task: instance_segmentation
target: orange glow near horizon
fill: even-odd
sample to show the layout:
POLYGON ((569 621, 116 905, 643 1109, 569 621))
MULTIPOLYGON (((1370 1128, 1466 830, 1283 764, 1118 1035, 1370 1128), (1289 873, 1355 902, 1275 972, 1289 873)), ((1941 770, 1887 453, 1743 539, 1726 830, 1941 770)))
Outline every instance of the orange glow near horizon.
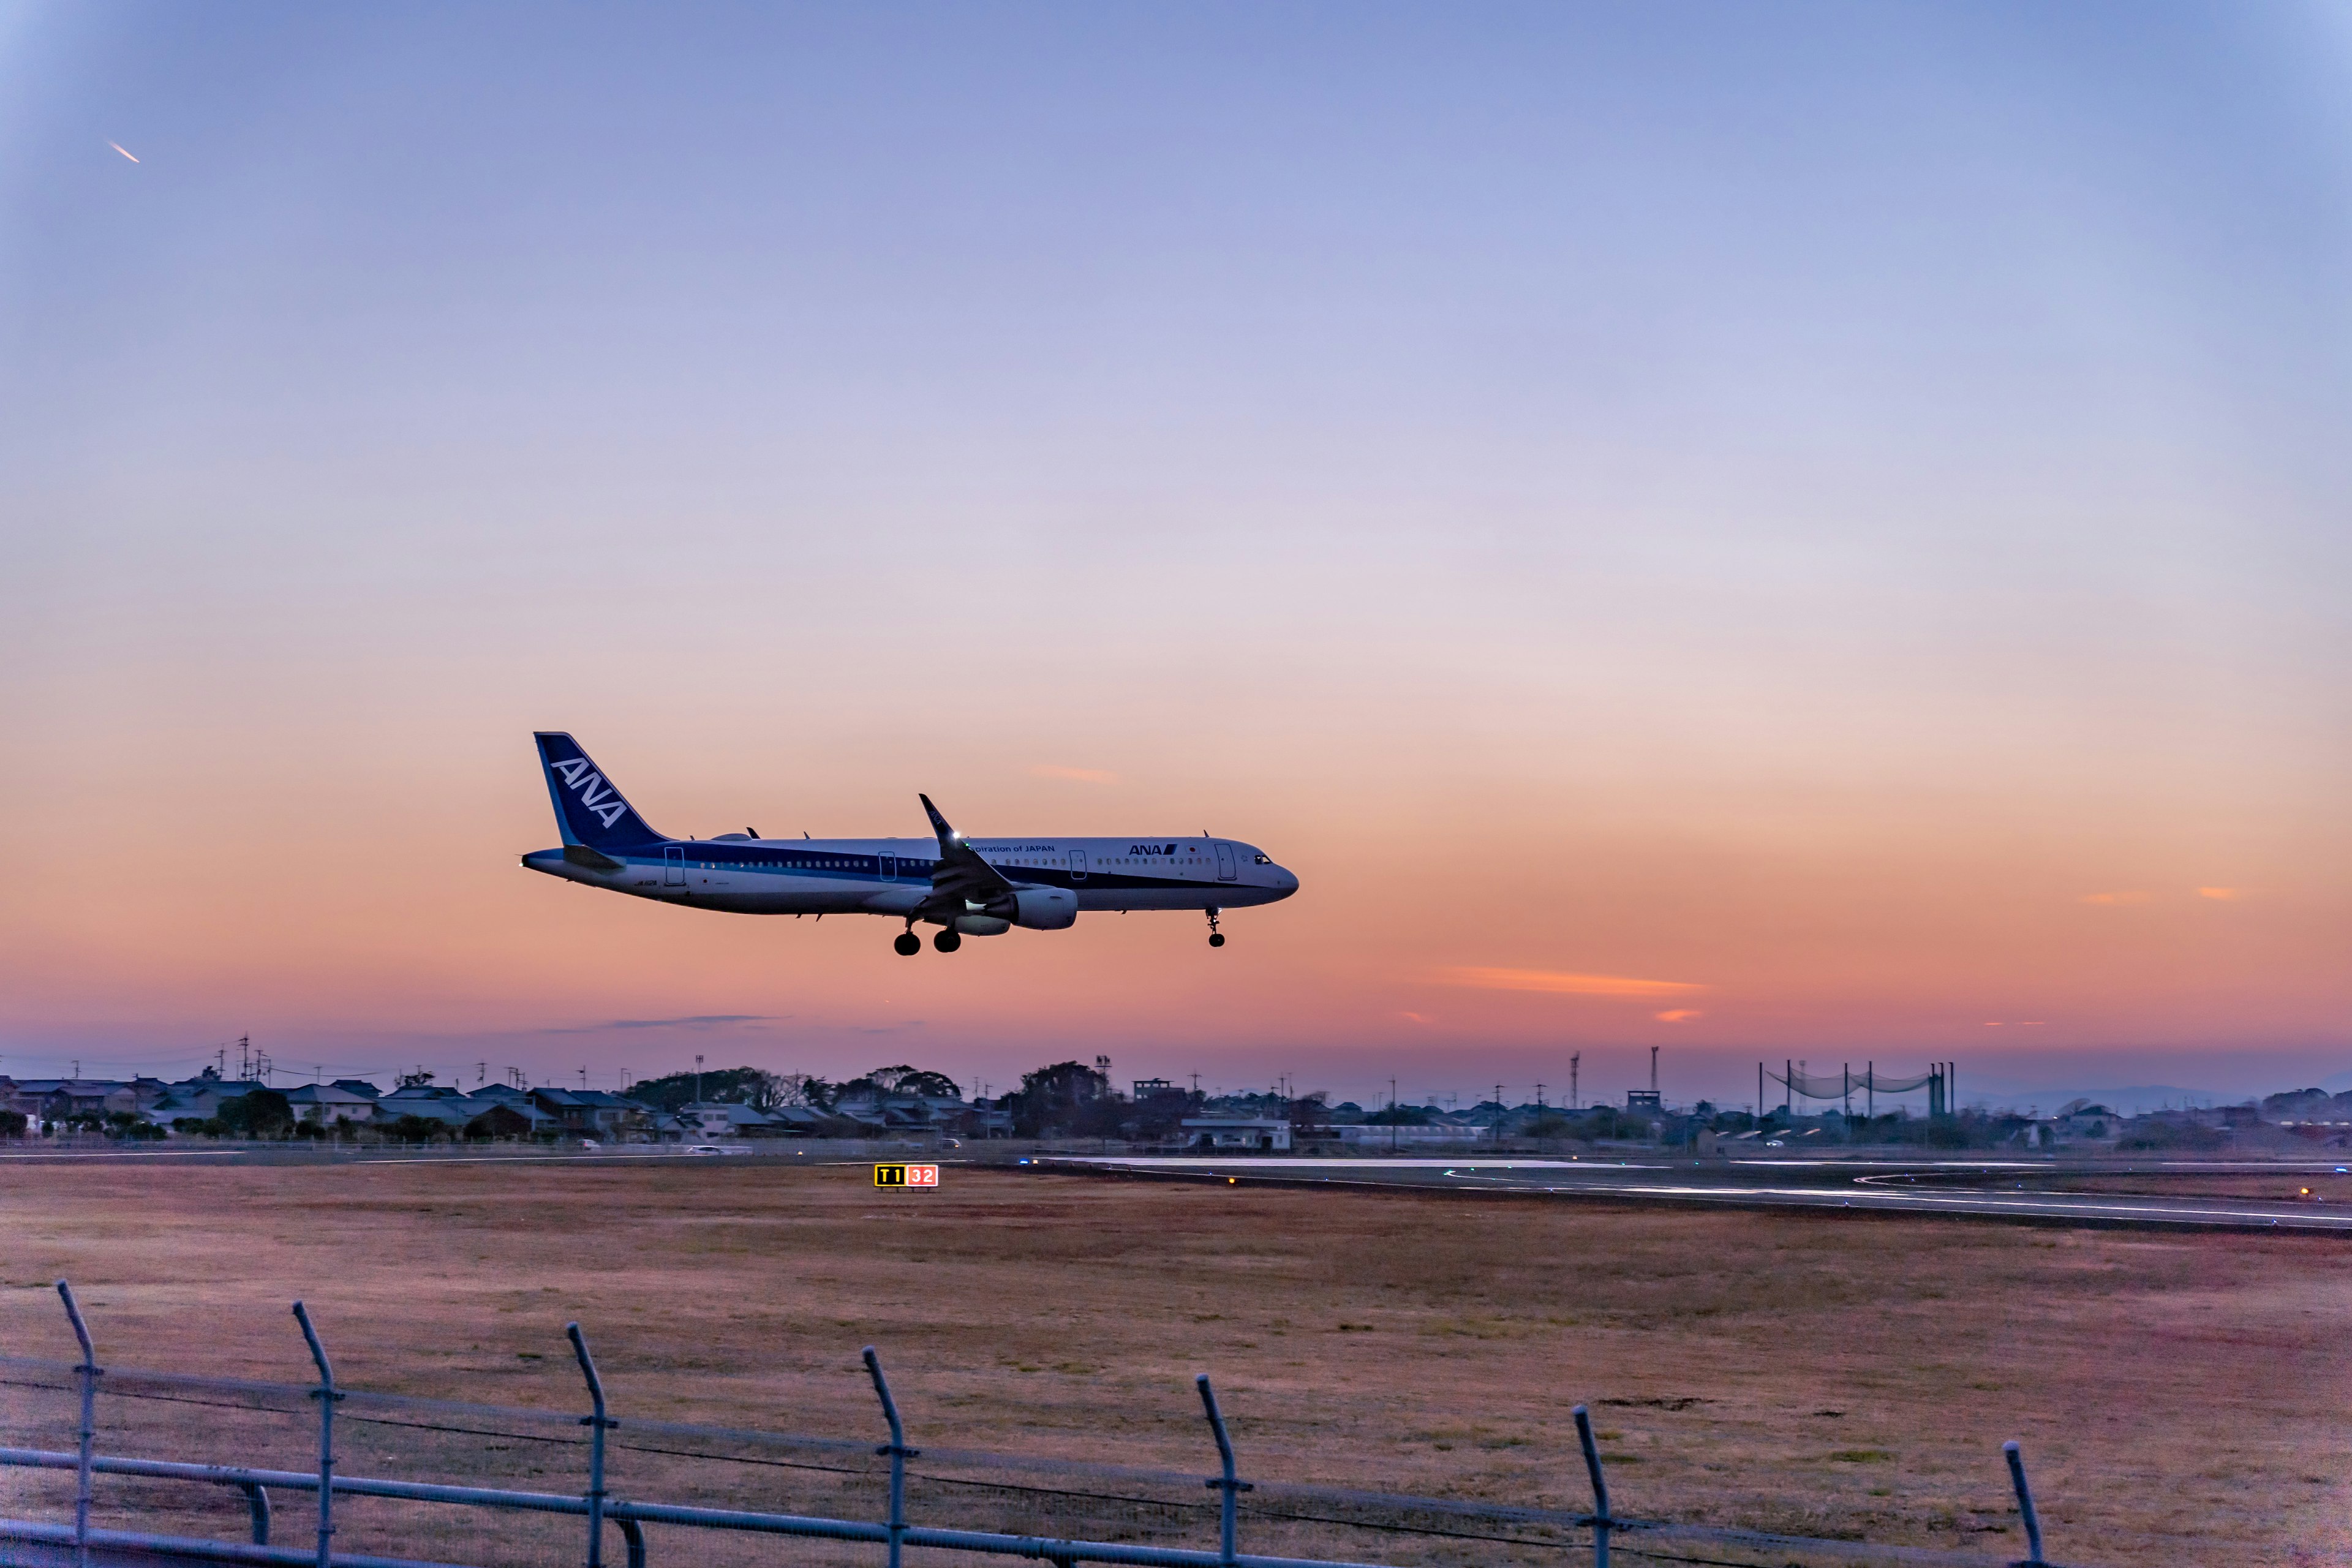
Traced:
POLYGON ((1658 996, 1707 990, 1705 984, 1620 976, 1501 968, 1461 967, 1443 972, 1444 984, 1478 989, 1535 992, 1563 994, 1602 996, 1658 996))

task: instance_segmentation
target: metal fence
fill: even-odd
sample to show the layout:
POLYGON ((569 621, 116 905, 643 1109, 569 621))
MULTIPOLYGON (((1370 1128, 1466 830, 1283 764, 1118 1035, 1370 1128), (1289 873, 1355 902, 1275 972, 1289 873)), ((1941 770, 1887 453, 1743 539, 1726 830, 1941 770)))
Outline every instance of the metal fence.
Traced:
MULTIPOLYGON (((522 1568, 562 1563, 774 1563, 900 1565, 909 1552, 941 1568, 1000 1558, 1197 1568, 1517 1567, 1625 1558, 1738 1568, 1867 1563, 1987 1568, 2011 1558, 1630 1517, 1612 1511, 1604 1461, 1584 1406, 1574 1409, 1591 1506, 1570 1510, 1246 1479, 1209 1377, 1195 1381, 1217 1468, 1211 1475, 916 1446, 910 1442, 877 1351, 862 1352, 882 1417, 874 1437, 826 1437, 636 1419, 612 1414, 588 1342, 576 1323, 566 1331, 584 1387, 584 1411, 561 1412, 374 1394, 339 1384, 324 1339, 300 1302, 292 1309, 318 1379, 310 1386, 103 1367, 69 1286, 58 1284, 81 1360, 0 1357, 0 1563, 118 1560, 128 1552, 185 1561, 363 1566, 428 1563, 522 1568)), ((2004 1447, 2029 1564, 2044 1564, 2039 1523, 2018 1445, 2004 1447)))

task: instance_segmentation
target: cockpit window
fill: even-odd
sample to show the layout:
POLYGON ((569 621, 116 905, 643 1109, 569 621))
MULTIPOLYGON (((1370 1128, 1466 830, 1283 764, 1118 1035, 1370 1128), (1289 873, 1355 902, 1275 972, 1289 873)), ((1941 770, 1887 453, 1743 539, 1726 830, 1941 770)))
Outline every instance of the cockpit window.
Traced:
POLYGON ((1260 865, 1269 865, 1273 863, 1269 856, 1260 853, 1254 856, 1255 863, 1260 865))

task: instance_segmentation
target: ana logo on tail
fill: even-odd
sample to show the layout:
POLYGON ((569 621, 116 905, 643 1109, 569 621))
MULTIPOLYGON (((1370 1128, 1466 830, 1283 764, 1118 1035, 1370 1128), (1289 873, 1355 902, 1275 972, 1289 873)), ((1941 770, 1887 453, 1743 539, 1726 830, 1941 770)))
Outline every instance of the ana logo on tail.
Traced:
POLYGON ((627 805, 583 757, 565 762, 550 762, 551 771, 562 776, 567 786, 576 793, 583 805, 600 818, 605 827, 610 828, 617 818, 628 809, 627 805))

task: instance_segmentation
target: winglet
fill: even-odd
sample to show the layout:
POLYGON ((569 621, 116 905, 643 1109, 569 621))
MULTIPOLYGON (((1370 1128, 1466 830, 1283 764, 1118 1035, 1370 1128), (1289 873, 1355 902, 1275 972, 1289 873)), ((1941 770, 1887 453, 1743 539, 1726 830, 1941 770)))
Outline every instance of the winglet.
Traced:
POLYGON ((919 792, 919 795, 943 848, 951 841, 961 842, 961 837, 949 824, 927 795, 919 792))
POLYGON ((1013 885, 969 845, 963 835, 953 829, 926 794, 919 795, 937 834, 941 861, 932 875, 935 893, 963 900, 966 912, 1000 913, 1012 908, 1006 901, 1013 885))

